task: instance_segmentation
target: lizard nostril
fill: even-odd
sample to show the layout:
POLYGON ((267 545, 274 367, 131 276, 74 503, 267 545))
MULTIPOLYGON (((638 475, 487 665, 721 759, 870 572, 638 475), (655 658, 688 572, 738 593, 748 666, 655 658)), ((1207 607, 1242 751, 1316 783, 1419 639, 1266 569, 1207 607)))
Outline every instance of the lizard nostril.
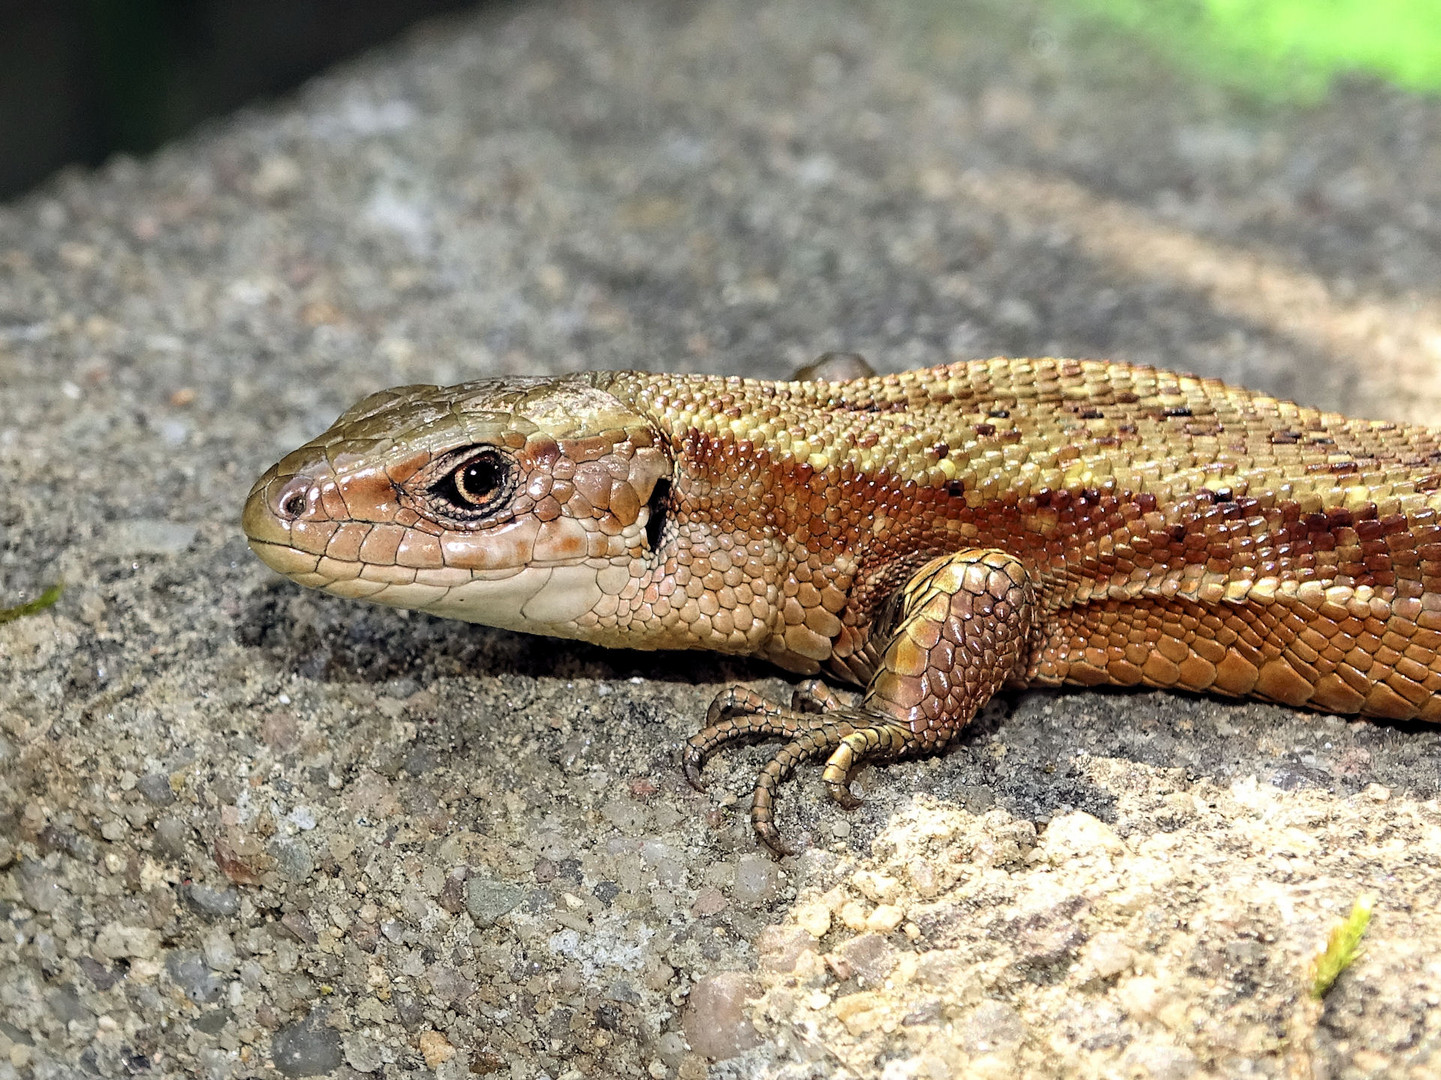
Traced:
POLYGON ((302 476, 294 476, 276 493, 274 505, 278 516, 285 520, 295 520, 304 514, 308 506, 310 493, 313 487, 312 479, 302 476))

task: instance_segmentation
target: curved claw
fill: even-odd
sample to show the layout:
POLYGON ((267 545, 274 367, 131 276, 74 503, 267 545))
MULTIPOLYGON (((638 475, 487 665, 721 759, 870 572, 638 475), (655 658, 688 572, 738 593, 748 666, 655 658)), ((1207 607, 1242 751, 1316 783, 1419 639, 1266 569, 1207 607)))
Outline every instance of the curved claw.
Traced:
POLYGON ((683 753, 682 764, 684 773, 692 788, 699 792, 704 792, 706 788, 701 778, 701 772, 706 760, 706 754, 698 747, 688 741, 687 745, 683 753))
POLYGON ((782 840, 779 832, 774 823, 773 802, 775 783, 766 784, 767 777, 763 773, 753 793, 750 817, 753 830, 758 840, 778 858, 796 854, 796 849, 782 840))
POLYGON ((840 783, 828 781, 823 782, 829 796, 844 809, 849 811, 857 809, 864 804, 864 800, 854 795, 848 787, 849 779, 840 783))
POLYGON ((753 822, 753 829, 758 840, 777 858, 783 858, 799 854, 799 849, 783 841, 773 822, 769 821, 761 823, 753 822))
POLYGON ((779 737, 791 739, 803 730, 802 717, 771 702, 750 690, 738 687, 733 687, 716 696, 708 709, 706 726, 688 739, 682 754, 682 764, 687 780, 696 791, 706 791, 700 772, 711 755, 729 743, 753 737, 779 737))
POLYGON ((821 777, 830 797, 847 810, 857 809, 864 802, 850 791, 849 785, 852 775, 864 759, 892 760, 906 751, 906 731, 897 724, 878 724, 854 729, 842 736, 828 758, 821 777))
POLYGON ((786 744, 767 762, 758 775, 752 797, 750 820, 757 839, 778 858, 796 854, 797 849, 783 841, 774 822, 774 799, 779 786, 791 775, 797 763, 805 758, 807 751, 801 746, 804 737, 786 744))
POLYGON ((793 690, 791 709, 796 712, 814 714, 842 710, 854 707, 853 695, 844 694, 819 679, 810 679, 799 683, 793 690))
POLYGON ((733 688, 717 696, 708 710, 707 725, 687 741, 681 758, 687 780, 696 791, 706 791, 700 773, 713 752, 732 742, 755 737, 780 737, 788 740, 758 773, 752 797, 750 817, 757 840, 780 858, 798 850, 782 840, 774 822, 774 802, 780 785, 790 777, 801 762, 827 757, 823 781, 832 800, 849 811, 863 804, 849 789, 849 777, 863 758, 891 759, 905 749, 905 729, 878 716, 847 705, 835 693, 803 683, 796 697, 821 706, 825 711, 809 712, 781 707, 743 688, 733 688))

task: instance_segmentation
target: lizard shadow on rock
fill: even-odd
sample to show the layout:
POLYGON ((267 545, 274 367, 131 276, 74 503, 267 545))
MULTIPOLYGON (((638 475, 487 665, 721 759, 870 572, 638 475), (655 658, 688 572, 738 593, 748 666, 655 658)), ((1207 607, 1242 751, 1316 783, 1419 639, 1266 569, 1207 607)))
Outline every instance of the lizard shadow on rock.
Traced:
POLYGON ((710 653, 611 649, 576 641, 536 636, 321 595, 278 581, 260 587, 247 597, 236 623, 236 641, 244 647, 262 649, 278 667, 318 681, 341 683, 379 683, 408 678, 423 684, 437 678, 485 674, 529 677, 626 679, 638 675, 648 680, 692 684, 757 679, 783 672, 761 661, 710 653))
MULTIPOLYGON (((1322 789, 1347 798, 1374 784, 1420 799, 1435 798, 1441 776, 1441 727, 1428 724, 1342 717, 1246 700, 1233 700, 1169 691, 1104 687, 1040 689, 1013 696, 1014 710, 990 727, 972 725, 959 741, 974 759, 987 761, 991 788, 999 799, 1039 815, 1069 806, 1095 813, 1084 798, 1094 785, 1083 776, 1073 776, 1084 758, 1110 758, 1158 769, 1181 770, 1188 781, 1205 779, 1221 788, 1250 777, 1283 790, 1322 789), (1003 756, 981 752, 993 739, 1005 745, 1003 756)), ((1115 803, 1108 792, 1090 796, 1096 804, 1115 803)))
MULTIPOLYGON (((927 781, 930 793, 980 811, 995 803, 1034 820, 1076 808, 1114 822, 1117 798, 1088 777, 1083 758, 1115 758, 1154 768, 1183 770, 1188 780, 1207 779, 1221 787, 1250 776, 1283 789, 1320 788, 1347 797, 1374 783, 1420 798, 1435 797, 1441 775, 1441 726, 1364 720, 1175 692, 1104 687, 1006 691, 980 712, 927 781), (992 743, 1004 746, 1003 755, 987 751, 992 743)), ((235 625, 239 644, 264 651, 275 666, 321 682, 377 684, 408 679, 422 686, 440 678, 482 674, 535 678, 630 679, 693 685, 794 677, 762 661, 696 652, 636 652, 499 630, 325 596, 276 581, 249 593, 235 625)), ((875 790, 905 782, 874 773, 869 783, 875 790)))
MULTIPOLYGON (((795 683, 796 677, 762 661, 701 652, 644 652, 608 649, 579 642, 533 636, 330 597, 275 580, 248 593, 235 624, 238 644, 263 651, 274 668, 327 684, 375 684, 410 681, 422 688, 442 678, 483 674, 525 679, 627 679, 640 675, 650 682, 723 685, 772 677, 795 683)), ((1080 808, 1110 821, 1113 798, 1086 778, 1068 759, 1027 772, 991 767, 986 755, 959 750, 946 755, 931 793, 981 811, 1000 800, 1034 817, 1046 817, 1067 807, 1080 808)), ((911 792, 904 778, 884 768, 871 771, 866 785, 875 796, 871 820, 853 816, 857 843, 879 830, 888 811, 911 792)), ((977 717, 962 738, 962 746, 994 737, 1004 722, 1006 697, 977 717)), ((748 775, 765 757, 726 756, 738 773, 748 775)), ((703 720, 703 705, 679 726, 687 733, 703 720)), ((812 779, 812 766, 803 766, 798 775, 804 783, 812 779)), ((822 805, 825 813, 842 813, 827 800, 822 805)), ((459 734, 451 752, 465 743, 459 734)))

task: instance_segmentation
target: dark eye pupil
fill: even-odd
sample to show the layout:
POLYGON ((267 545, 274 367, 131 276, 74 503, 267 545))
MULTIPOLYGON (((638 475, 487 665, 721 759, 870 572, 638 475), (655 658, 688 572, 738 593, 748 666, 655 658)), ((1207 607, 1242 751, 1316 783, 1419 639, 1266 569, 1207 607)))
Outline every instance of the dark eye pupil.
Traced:
POLYGON ((476 502, 482 502, 492 496, 503 480, 502 470, 498 462, 489 457, 482 457, 471 461, 464 466, 458 479, 458 486, 462 494, 469 499, 476 502))
POLYGON ((511 464, 503 455, 495 451, 483 451, 460 464, 447 476, 448 493, 441 489, 458 507, 474 512, 481 512, 506 495, 511 479, 511 464))
POLYGON ((501 506, 513 491, 516 481, 516 462, 504 451, 492 448, 470 448, 456 452, 443 466, 445 470, 431 485, 428 495, 439 512, 467 521, 478 521, 501 506))

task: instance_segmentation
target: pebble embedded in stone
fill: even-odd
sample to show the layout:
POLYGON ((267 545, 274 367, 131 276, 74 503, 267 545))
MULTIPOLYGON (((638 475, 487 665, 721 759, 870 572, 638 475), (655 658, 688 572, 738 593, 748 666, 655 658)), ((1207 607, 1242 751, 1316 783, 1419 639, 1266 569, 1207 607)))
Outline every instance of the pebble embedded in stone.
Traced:
POLYGON ((233 917, 239 912, 240 904, 239 893, 233 888, 217 889, 207 886, 193 883, 182 886, 180 892, 181 897, 186 906, 202 917, 210 920, 233 917))
POLYGON ((46 996, 51 1012, 61 1023, 84 1022, 93 1019, 94 1014, 83 1004, 75 987, 68 983, 55 988, 46 996))
POLYGON ((228 1009, 218 1008, 201 1014, 192 1021, 192 1026, 206 1034, 215 1035, 222 1031, 227 1023, 232 1019, 232 1015, 228 1009))
POLYGON ((771 925, 763 928, 755 940, 758 964, 763 969, 778 973, 794 972, 798 958, 805 953, 816 953, 818 949, 815 938, 802 928, 782 925, 771 925))
POLYGON ((421 1033, 418 1040, 422 1056, 428 1068, 435 1069, 455 1056, 455 1049, 442 1032, 430 1030, 421 1033))
POLYGON ((659 841, 647 840, 641 846, 640 853, 644 862, 651 867, 658 882, 667 887, 678 888, 684 886, 688 867, 686 858, 673 846, 659 841))
POLYGON ((138 778, 136 788, 147 801, 156 806, 162 807, 171 805, 175 800, 175 794, 171 786, 168 776, 160 773, 150 773, 138 778))
POLYGON ((702 918, 717 914, 728 906, 728 902, 721 890, 712 887, 700 890, 691 906, 690 911, 691 915, 697 918, 702 918))
POLYGON ((484 929, 494 925, 496 921, 518 906, 524 898, 525 892, 520 886, 483 874, 475 874, 466 881, 465 894, 465 907, 478 926, 484 929))
POLYGON ((682 1019, 682 1027, 693 1051, 713 1061, 725 1060, 761 1044, 763 1039, 750 1020, 746 1008, 746 1001, 757 994, 758 986, 751 976, 743 972, 732 971, 713 974, 697 981, 692 988, 682 1019))
POLYGON ((861 934, 843 943, 836 949, 836 953, 845 961, 852 974, 868 986, 877 986, 882 984, 896 963, 896 950, 883 934, 870 932, 861 934))
POLYGON ((57 877, 40 863, 32 860, 26 860, 21 864, 18 876, 22 901, 33 910, 42 913, 54 912, 64 900, 67 894, 57 877))
POLYGON ((1115 829, 1089 814, 1079 811, 1073 811, 1053 818, 1041 836, 1038 851, 1041 856, 1055 865, 1076 858, 1117 855, 1124 851, 1124 845, 1115 829))
POLYGON ((102 927, 97 934, 94 947, 97 954, 110 959, 132 958, 147 959, 155 956, 160 948, 160 937, 159 932, 149 927, 133 926, 113 921, 102 927))
POLYGON ((1188 1080, 1199 1072, 1199 1063, 1195 1055, 1187 1048, 1165 1041, 1162 1037, 1140 1041, 1127 1048, 1121 1062, 1131 1075, 1142 1075, 1151 1080, 1188 1080))
POLYGON ((749 853, 741 856, 737 862, 732 895, 736 903, 747 906, 763 903, 772 899, 777 895, 782 878, 781 871, 773 859, 753 853, 749 853))
POLYGON ((172 951, 166 959, 165 968, 171 979, 186 995, 193 1002, 197 1004, 212 1002, 218 998, 225 985, 224 980, 209 969, 201 952, 193 949, 181 949, 172 951))
POLYGON ((162 853, 173 858, 179 858, 187 854, 190 829, 186 823, 177 818, 167 816, 157 820, 154 827, 157 845, 162 853))
POLYGON ((221 972, 230 972, 238 966, 238 958, 234 944, 229 934, 217 927, 208 932, 202 942, 202 951, 205 962, 210 969, 221 972))
POLYGON ((1001 1001, 989 1000, 982 1002, 959 1026, 960 1043, 969 1053, 980 1054, 1016 1046, 1026 1037, 1026 1026, 1016 1008, 1001 1001))
POLYGON ((269 844, 269 851, 276 861, 276 868, 288 881, 299 884, 307 880, 312 874, 314 867, 314 859, 306 845, 298 841, 279 839, 269 844))
POLYGON ((905 920, 905 913, 903 909, 897 906, 889 904, 880 904, 864 919, 864 928, 872 932, 887 933, 896 929, 905 920))
POLYGON ((344 1038, 344 1056, 346 1064, 358 1072, 368 1073, 378 1071, 384 1063, 384 1058, 379 1047, 364 1036, 357 1033, 351 1033, 344 1038))
POLYGON ((302 1020, 283 1027, 276 1031, 272 1039, 271 1054, 276 1069, 283 1075, 289 1077, 302 1077, 322 1075, 339 1067, 343 1060, 340 1034, 312 1013, 302 1020))
POLYGON ((868 870, 861 870, 852 875, 851 881, 867 898, 877 903, 892 903, 901 893, 900 881, 891 876, 868 870))
POLYGON ((823 937, 830 931, 832 919, 831 910, 823 903, 809 903, 794 910, 794 917, 798 925, 814 938, 818 939, 823 937))
POLYGON ((1085 947, 1083 958, 1100 978, 1108 978, 1119 974, 1130 968, 1136 957, 1135 951, 1128 945, 1120 934, 1104 932, 1095 936, 1085 947))

